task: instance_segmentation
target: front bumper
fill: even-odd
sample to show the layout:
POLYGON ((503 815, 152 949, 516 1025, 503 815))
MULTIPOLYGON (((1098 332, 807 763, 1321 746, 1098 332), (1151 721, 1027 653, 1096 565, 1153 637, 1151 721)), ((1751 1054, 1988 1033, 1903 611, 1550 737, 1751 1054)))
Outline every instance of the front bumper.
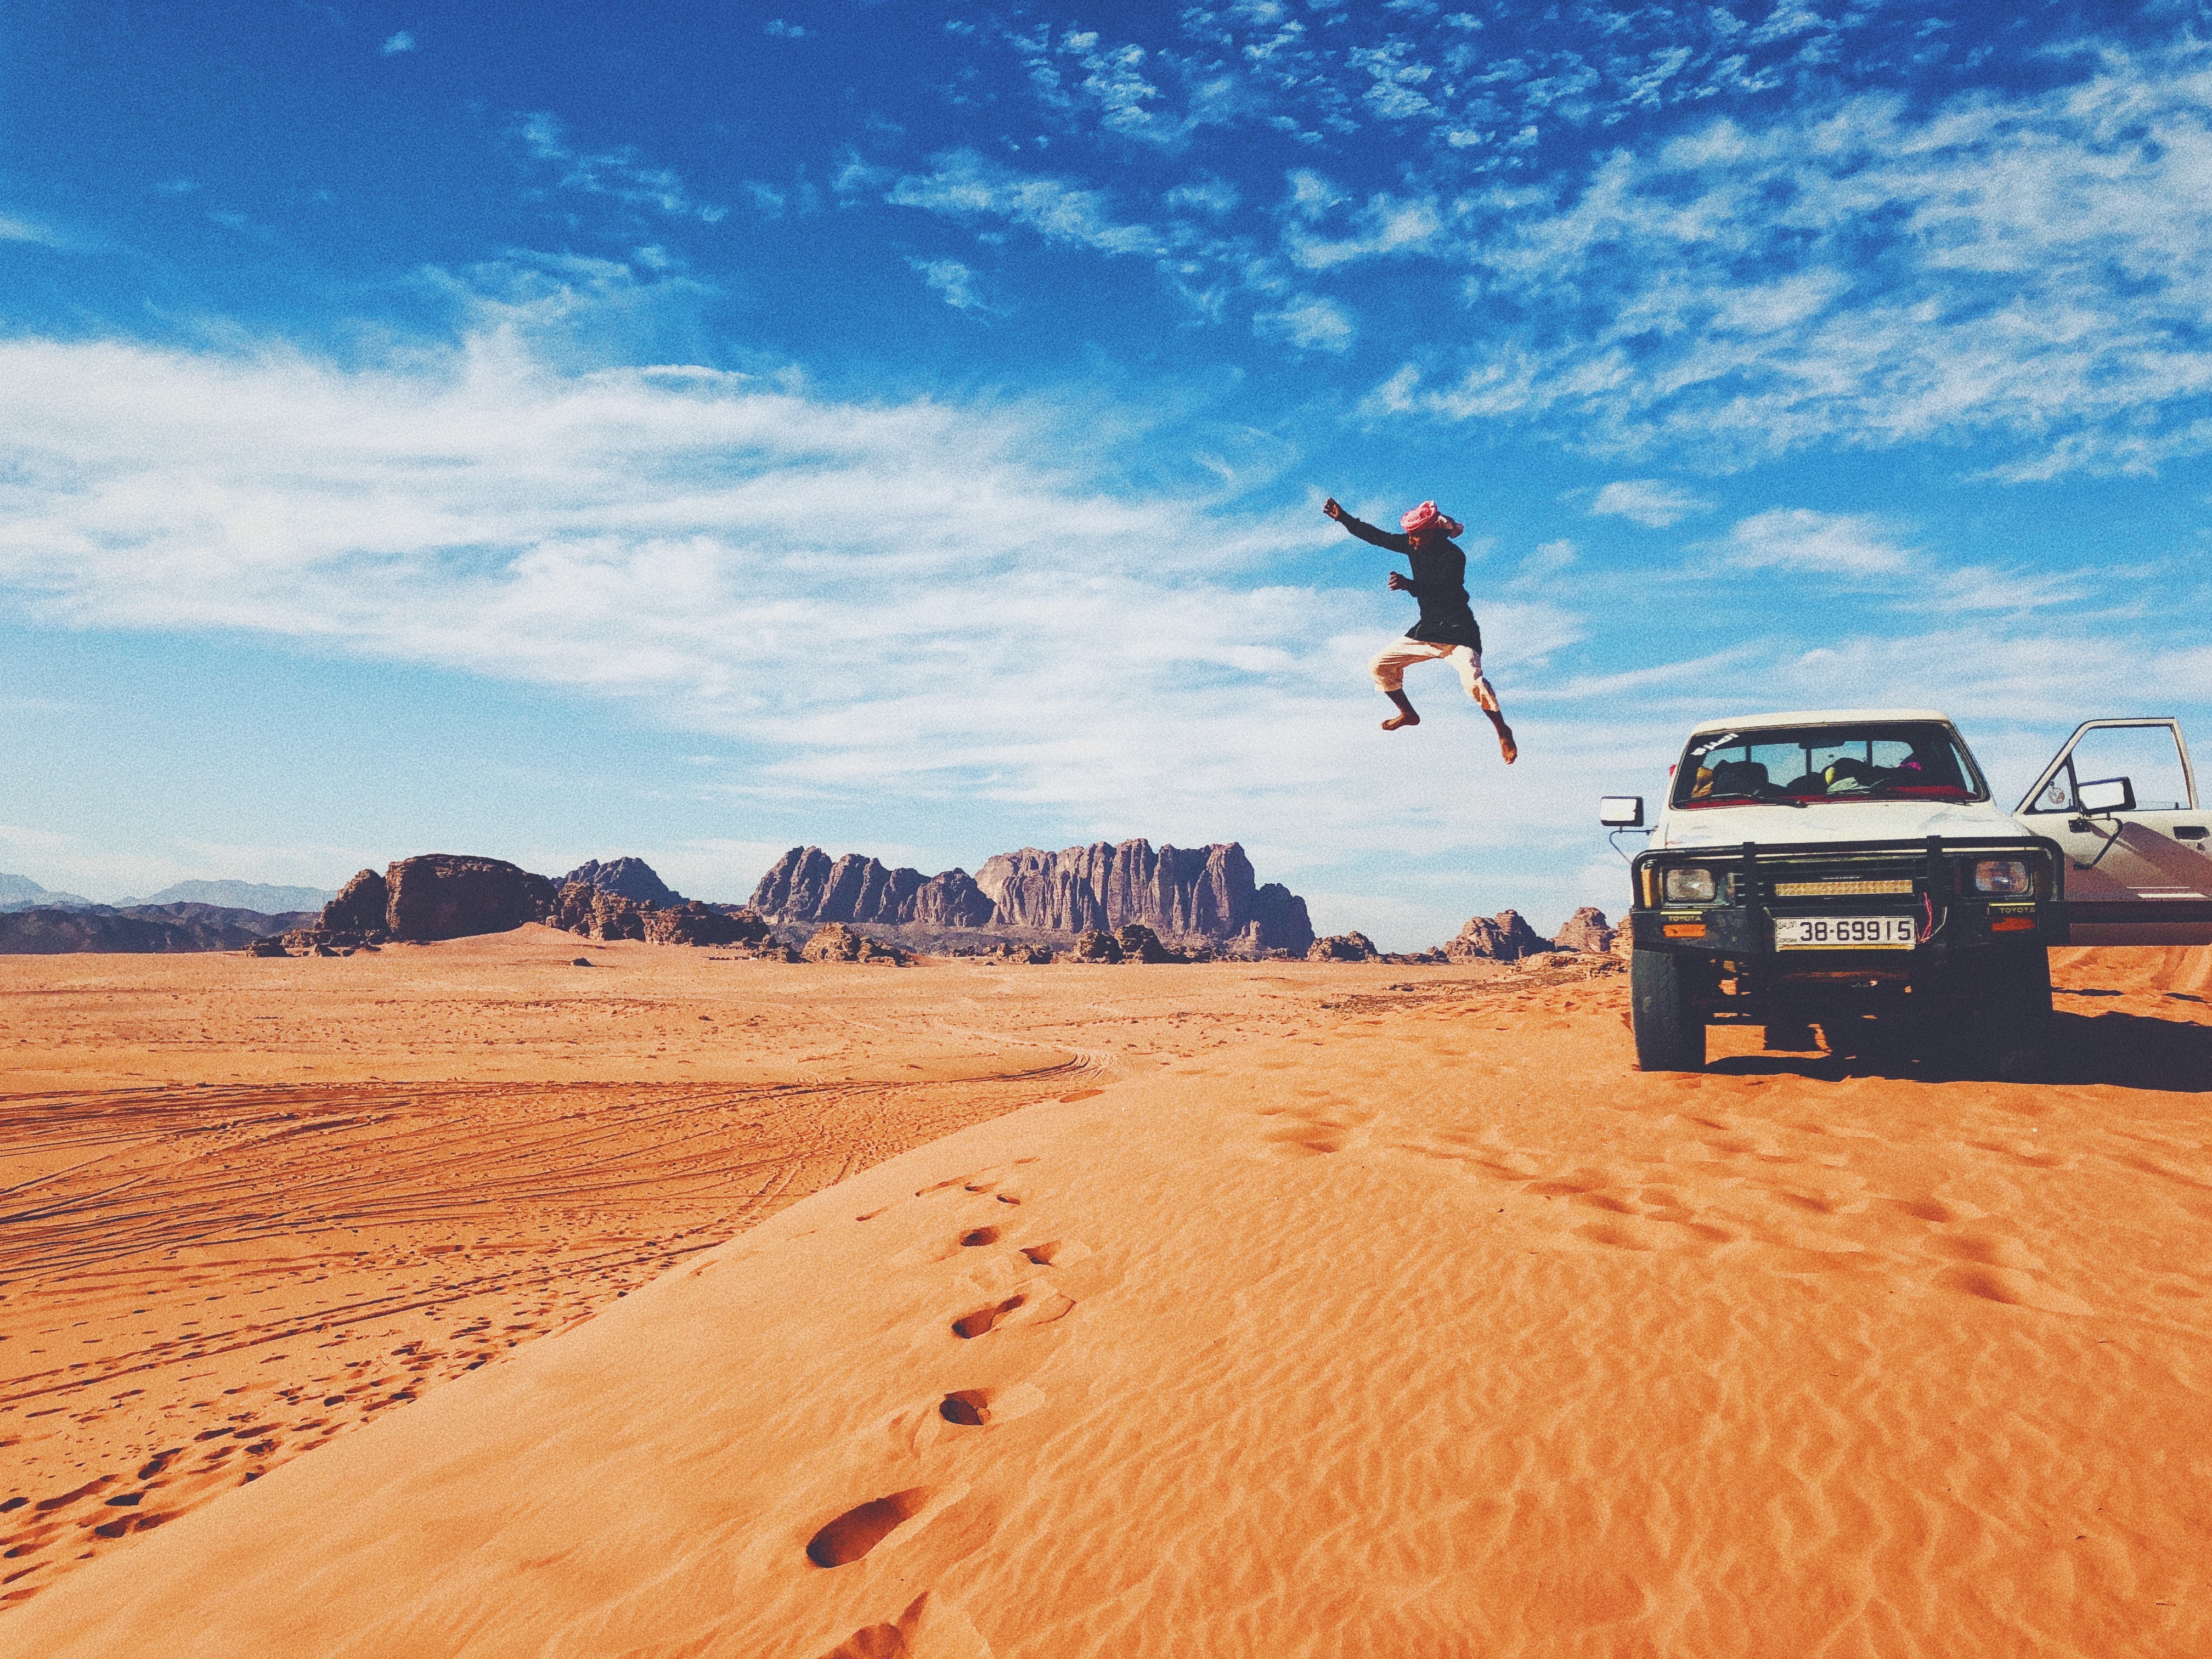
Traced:
POLYGON ((1846 965, 1904 971, 1936 960, 2004 946, 2058 945, 2069 942, 2069 908, 2063 896, 2064 857, 2057 844, 2043 836, 1990 838, 1650 849, 1633 860, 1630 927, 1635 947, 1764 965, 1775 972, 1819 972, 1846 965), (1777 950, 1775 921, 1780 917, 1901 915, 1913 920, 1914 947, 1777 950), (1962 890, 1961 861, 2008 856, 2029 860, 2037 870, 2031 895, 1997 896, 1962 890), (1659 876, 1667 866, 1693 863, 1714 870, 1728 890, 1720 902, 1699 905, 1664 902, 1659 876), (1821 896, 1804 892, 1824 883, 1850 888, 1878 883, 1896 891, 1821 896))

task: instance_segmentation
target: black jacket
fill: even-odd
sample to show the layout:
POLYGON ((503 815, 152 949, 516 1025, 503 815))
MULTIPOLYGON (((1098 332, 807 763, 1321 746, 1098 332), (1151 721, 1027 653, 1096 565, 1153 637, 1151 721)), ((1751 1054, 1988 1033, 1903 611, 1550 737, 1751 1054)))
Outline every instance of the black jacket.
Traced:
POLYGON ((1386 532, 1346 513, 1339 520, 1345 529, 1364 542, 1407 556, 1412 567, 1410 591, 1419 604, 1419 619, 1405 637, 1426 642, 1468 646, 1479 655, 1482 650, 1480 629, 1473 615, 1464 582, 1466 557, 1453 541, 1430 538, 1425 550, 1417 549, 1407 535, 1386 532))

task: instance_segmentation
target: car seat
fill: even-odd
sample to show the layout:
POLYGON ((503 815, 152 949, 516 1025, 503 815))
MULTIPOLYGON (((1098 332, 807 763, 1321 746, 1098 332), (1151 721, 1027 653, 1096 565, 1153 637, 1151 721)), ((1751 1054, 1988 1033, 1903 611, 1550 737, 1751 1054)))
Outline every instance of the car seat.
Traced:
POLYGON ((1720 762, 1713 769, 1712 794, 1721 796, 1751 795, 1770 787, 1770 778, 1766 768, 1760 763, 1746 760, 1720 762))

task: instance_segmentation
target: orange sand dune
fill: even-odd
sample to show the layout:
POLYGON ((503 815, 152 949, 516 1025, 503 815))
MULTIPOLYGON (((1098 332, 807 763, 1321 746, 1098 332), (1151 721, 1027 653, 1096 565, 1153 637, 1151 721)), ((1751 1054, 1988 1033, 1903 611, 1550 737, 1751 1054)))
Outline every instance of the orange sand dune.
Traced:
MULTIPOLYGON (((1525 988, 1340 969, 1218 971, 1217 997, 1267 996, 1272 1029, 1158 1047, 1156 1068, 969 1127, 808 1196, 562 1334, 534 1342, 116 1551, 0 1618, 0 1655, 2177 1655, 2211 1651, 2212 1267, 2211 1026, 2204 953, 2090 953, 2063 961, 2060 1083, 2026 1086, 1756 1052, 1754 1032, 1728 1031, 1709 1075, 1631 1071, 1619 979, 1525 988)), ((1026 994, 1113 1008, 1151 969, 1050 970, 1026 994)), ((903 994, 957 995, 986 969, 915 969, 903 994)))

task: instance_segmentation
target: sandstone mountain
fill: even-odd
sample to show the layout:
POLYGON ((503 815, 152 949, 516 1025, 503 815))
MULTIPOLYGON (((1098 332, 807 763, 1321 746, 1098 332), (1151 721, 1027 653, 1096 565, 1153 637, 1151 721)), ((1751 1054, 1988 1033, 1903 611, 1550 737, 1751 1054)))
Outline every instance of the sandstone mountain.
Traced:
POLYGON ((324 908, 317 923, 286 934, 284 942, 296 948, 344 947, 394 940, 428 941, 501 932, 553 915, 559 896, 551 881, 507 861, 476 856, 432 853, 395 861, 381 874, 368 869, 358 872, 324 908))
POLYGON ((989 926, 993 919, 993 905, 963 870, 953 869, 927 878, 913 868, 890 869, 873 858, 851 854, 832 860, 817 847, 793 848, 762 878, 750 899, 750 908, 767 917, 789 923, 855 922, 891 926, 913 925, 934 928, 974 928, 989 926))
POLYGON ((1235 842, 1182 850, 1136 840, 1049 852, 1030 848, 994 856, 973 878, 957 868, 926 878, 911 868, 889 869, 874 859, 851 854, 832 860, 817 848, 793 848, 762 878, 750 902, 765 918, 785 923, 847 922, 938 929, 991 929, 1071 936, 1113 932, 1133 922, 1178 944, 1304 953, 1314 938, 1304 901, 1279 884, 1258 885, 1243 849, 1235 842))
POLYGON ((619 897, 656 908, 671 907, 684 902, 682 896, 670 888, 644 860, 633 856, 622 856, 608 861, 588 860, 561 878, 561 885, 580 883, 619 897))

